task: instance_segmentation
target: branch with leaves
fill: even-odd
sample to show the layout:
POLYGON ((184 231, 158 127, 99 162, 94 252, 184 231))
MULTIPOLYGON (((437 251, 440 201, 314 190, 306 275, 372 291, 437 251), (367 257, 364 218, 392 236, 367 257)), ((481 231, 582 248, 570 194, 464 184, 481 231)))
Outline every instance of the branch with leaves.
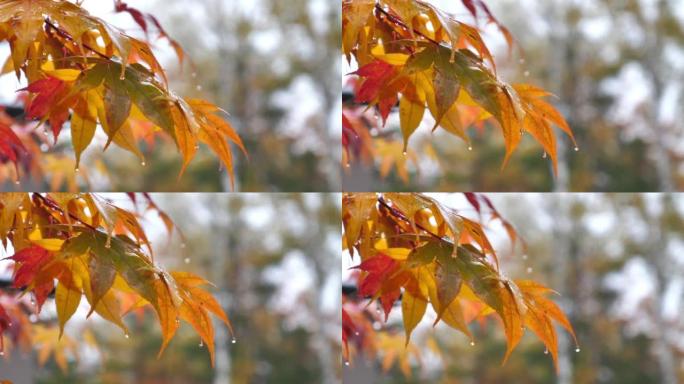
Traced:
MULTIPOLYGON (((12 286, 20 297, 30 295, 36 313, 40 313, 49 295, 54 294, 59 326, 58 337, 62 336, 65 325, 75 313, 84 298, 90 307, 88 317, 94 313, 121 328, 126 338, 130 335, 123 318, 127 313, 150 307, 157 315, 163 337, 159 355, 163 352, 183 320, 191 325, 207 347, 213 364, 214 356, 214 331, 211 314, 223 321, 232 333, 232 327, 220 304, 204 287, 211 284, 199 276, 183 271, 167 271, 155 263, 152 245, 139 221, 140 213, 123 209, 98 195, 90 194, 52 194, 0 193, 0 239, 6 248, 11 247, 15 253, 7 259, 14 262, 12 286)), ((0 352, 3 348, 2 335, 6 333, 12 334, 20 323, 11 319, 0 303, 0 352)), ((166 214, 158 208, 148 195, 143 195, 146 202, 146 210, 156 210, 171 235, 175 225, 166 214)), ((136 196, 132 196, 137 205, 142 204, 136 196)))
MULTIPOLYGON (((149 42, 134 38, 107 22, 91 15, 77 3, 65 0, 8 0, 0 3, 0 42, 9 42, 11 54, 4 66, 3 73, 13 72, 18 79, 25 78, 29 85, 23 90, 30 94, 26 107, 26 116, 49 126, 45 134, 52 134, 56 142, 66 122, 70 121, 72 143, 76 156, 77 172, 81 154, 91 143, 99 126, 107 136, 105 151, 112 143, 135 154, 145 166, 145 158, 136 141, 136 131, 152 128, 153 132, 165 134, 173 139, 183 158, 181 175, 195 155, 200 143, 204 143, 220 158, 233 180, 233 154, 229 143, 235 144, 245 151, 242 141, 228 121, 221 116, 228 113, 208 101, 182 98, 169 90, 167 75, 154 54, 149 42)), ((168 39, 182 63, 185 56, 180 44, 171 39, 154 16, 143 13, 118 0, 114 3, 116 11, 129 13, 145 33, 149 33, 148 21, 156 26, 159 36, 168 39)), ((22 159, 21 147, 14 137, 3 134, 0 143, 0 151, 16 164, 22 159)), ((17 166, 17 179, 21 176, 17 166)))
MULTIPOLYGON (((481 222, 473 220, 425 195, 409 193, 350 193, 343 196, 344 249, 348 250, 352 258, 359 254, 360 263, 354 267, 357 283, 356 299, 347 302, 366 301, 366 309, 374 302, 383 310, 385 323, 396 303, 401 302, 405 346, 409 346, 412 332, 422 320, 430 305, 436 314, 435 325, 440 321, 474 339, 467 325, 476 319, 497 315, 501 321, 507 340, 506 361, 528 328, 536 334, 551 354, 556 365, 558 352, 556 323, 563 327, 575 338, 571 324, 559 307, 548 297, 554 291, 534 281, 508 279, 500 269, 497 255, 481 222)), ((363 323, 376 320, 374 316, 351 304, 343 307, 343 335, 345 360, 349 361, 355 350, 363 352, 365 346, 374 344, 364 339, 373 333, 363 323)), ((500 221, 514 245, 522 242, 513 226, 502 217, 488 198, 482 195, 466 194, 467 199, 482 218, 486 209, 490 219, 500 221)))
MULTIPOLYGON (((526 132, 539 142, 557 170, 557 144, 553 126, 557 126, 574 140, 573 133, 562 115, 546 99, 551 93, 530 84, 509 84, 498 78, 494 58, 482 37, 478 26, 465 23, 425 1, 415 0, 343 0, 343 34, 342 51, 350 63, 358 66, 358 70, 350 74, 350 83, 354 89, 354 97, 343 104, 343 144, 345 148, 345 162, 359 161, 372 162, 376 156, 381 157, 381 175, 386 175, 395 163, 402 177, 407 182, 404 157, 415 158, 415 153, 409 149, 409 140, 422 123, 427 111, 434 117, 432 132, 440 128, 466 141, 470 148, 468 127, 483 127, 485 122, 492 121, 501 127, 505 144, 504 167, 526 132), (390 114, 398 106, 403 145, 386 139, 387 133, 382 130, 390 114), (365 115, 364 111, 371 106, 377 112, 379 123, 365 115)), ((483 1, 462 0, 463 4, 477 21, 479 14, 497 26, 511 48, 514 41, 509 31, 496 19, 483 1)))

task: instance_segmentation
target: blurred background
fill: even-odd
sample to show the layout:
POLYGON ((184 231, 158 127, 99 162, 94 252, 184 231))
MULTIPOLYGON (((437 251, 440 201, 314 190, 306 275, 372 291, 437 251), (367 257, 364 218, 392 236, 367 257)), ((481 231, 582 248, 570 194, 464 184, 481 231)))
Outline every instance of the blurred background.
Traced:
MULTIPOLYGON (((473 151, 461 140, 440 130, 434 135, 429 132, 434 123, 426 121, 411 139, 407 168, 411 177, 408 183, 402 181, 395 169, 382 181, 378 165, 355 164, 344 173, 345 190, 482 191, 676 191, 684 189, 684 126, 682 113, 684 74, 684 9, 680 0, 499 0, 486 2, 496 17, 510 30, 517 41, 510 57, 503 37, 494 25, 487 25, 483 14, 478 22, 496 59, 499 78, 511 83, 524 82, 541 86, 558 96, 553 102, 565 116, 574 130, 579 146, 577 153, 568 139, 559 143, 559 176, 553 179, 549 159, 542 159, 544 150, 529 137, 525 138, 505 169, 500 171, 505 152, 500 128, 470 129, 473 151), (412 162, 412 152, 418 156, 412 162)), ((473 18, 457 0, 429 0, 434 4, 454 14, 460 20, 473 23, 473 18)), ((382 132, 400 141, 397 111, 382 132)), ((344 74, 352 72, 345 62, 344 74)))
MULTIPOLYGON (((325 0, 256 0, 252 1, 226 0, 187 1, 183 0, 127 0, 129 6, 154 15, 172 37, 180 42, 190 60, 181 65, 166 40, 153 40, 156 54, 168 72, 171 89, 184 96, 205 98, 217 104, 230 113, 230 120, 244 141, 249 154, 249 160, 235 147, 237 191, 336 191, 340 190, 340 65, 339 51, 341 10, 339 4, 325 0)), ((52 190, 73 189, 107 191, 217 191, 231 190, 225 170, 219 171, 219 161, 204 147, 179 181, 182 158, 170 138, 147 140, 141 136, 141 147, 147 157, 145 168, 134 155, 115 148, 102 152, 106 138, 102 132, 86 153, 78 177, 73 171, 75 167, 69 134, 65 129, 56 148, 44 154, 45 177, 15 185, 12 177, 1 188, 7 190, 52 190)), ((92 13, 138 37, 145 35, 128 14, 114 14, 114 1, 84 0, 82 5, 92 13)), ((16 90, 24 86, 11 74, 0 77, 0 104, 17 107, 16 90)), ((0 61, 9 56, 9 46, 1 45, 0 61)))
MULTIPOLYGON (((431 327, 436 315, 430 310, 411 337, 415 347, 404 349, 404 332, 399 308, 394 309, 387 324, 375 323, 383 352, 373 362, 360 357, 344 368, 344 382, 359 383, 661 383, 673 384, 684 382, 684 282, 684 195, 652 194, 487 194, 501 214, 514 225, 527 244, 527 251, 512 248, 503 227, 489 225, 487 231, 502 262, 502 269, 511 279, 533 279, 561 293, 555 299, 567 314, 576 332, 579 343, 579 352, 568 334, 559 327, 559 373, 555 372, 552 360, 537 337, 528 331, 503 367, 502 362, 505 351, 505 337, 500 325, 491 320, 483 324, 475 323, 469 326, 475 337, 474 347, 466 336, 442 324, 431 327), (393 349, 398 352, 384 374, 382 366, 393 349), (400 358, 407 360, 410 377, 401 372, 400 358)), ((438 194, 433 196, 467 216, 478 216, 462 195, 438 194)), ((348 255, 343 255, 343 282, 347 281, 352 263, 348 255)))
MULTIPOLYGON (((39 333, 34 338, 34 351, 29 353, 10 348, 6 357, 0 357, 0 379, 14 379, 14 384, 101 383, 221 383, 339 383, 341 373, 340 346, 341 335, 339 273, 341 243, 339 228, 341 196, 337 194, 162 194, 151 197, 180 226, 185 240, 177 235, 169 239, 164 225, 154 211, 145 215, 145 227, 153 243, 157 261, 168 270, 181 270, 196 273, 211 280, 217 287, 209 290, 220 300, 234 327, 236 342, 232 343, 225 326, 216 322, 216 364, 212 369, 208 352, 192 329, 184 323, 162 356, 157 359, 161 338, 157 317, 149 310, 142 316, 131 314, 124 318, 130 330, 130 338, 125 338, 120 329, 95 316, 85 322, 88 306, 83 304, 67 325, 65 343, 57 344, 57 332, 44 340, 39 333), (68 368, 62 371, 52 353, 44 366, 37 364, 43 349, 40 340, 63 352, 68 368)), ((39 318, 30 318, 39 326, 55 328, 54 301, 49 300, 39 318)), ((104 194, 119 206, 132 208, 129 198, 122 194, 104 194)), ((9 262, 2 261, 0 270, 4 271, 9 262)))

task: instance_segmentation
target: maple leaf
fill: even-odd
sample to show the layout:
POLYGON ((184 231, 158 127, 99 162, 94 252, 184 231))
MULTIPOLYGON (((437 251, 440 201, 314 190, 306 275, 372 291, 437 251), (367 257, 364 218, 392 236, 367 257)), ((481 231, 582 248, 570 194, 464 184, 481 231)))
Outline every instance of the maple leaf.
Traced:
POLYGON ((23 157, 28 155, 28 151, 17 135, 13 131, 10 127, 0 123, 0 160, 4 161, 8 160, 15 164, 15 167, 18 167, 18 163, 22 160, 23 157))
MULTIPOLYGON (((49 294, 54 290, 58 322, 55 338, 64 337, 64 327, 75 314, 84 297, 90 308, 88 317, 95 313, 118 326, 128 335, 128 330, 123 320, 124 315, 123 300, 151 307, 157 315, 163 336, 160 355, 172 339, 181 319, 191 324, 207 346, 213 363, 214 355, 214 331, 211 315, 216 316, 233 332, 231 324, 221 305, 203 286, 210 284, 199 276, 183 271, 169 273, 154 263, 151 245, 137 214, 119 207, 97 195, 76 193, 28 194, 0 194, 0 232, 5 240, 12 243, 16 253, 8 258, 14 262, 13 287, 34 293, 36 309, 39 313, 49 294)), ((4 313, 0 313, 0 336, 8 328, 4 313)), ((149 209, 158 209, 148 194, 144 196, 149 209)), ((163 221, 166 226, 174 228, 170 219, 167 215, 163 221)), ((55 358, 61 366, 62 355, 55 351, 55 358)), ((49 356, 49 350, 40 351, 49 356)))
MULTIPOLYGON (((469 143, 468 126, 490 120, 501 128, 506 148, 502 168, 507 164, 526 132, 542 145, 557 172, 557 145, 553 125, 572 137, 572 131, 562 115, 550 104, 542 100, 548 93, 530 85, 511 85, 501 80, 496 73, 496 64, 477 26, 468 24, 424 1, 414 0, 380 0, 375 2, 343 0, 343 52, 349 59, 354 58, 359 67, 349 75, 360 79, 355 89, 355 101, 358 106, 367 105, 376 109, 384 125, 392 108, 398 103, 400 128, 403 138, 403 153, 407 152, 410 139, 422 124, 427 111, 434 119, 433 131, 439 127, 469 143)), ((497 26, 512 48, 513 37, 491 12, 483 0, 462 0, 463 4, 476 20, 480 14, 497 26)), ((342 112, 350 116, 353 105, 345 105, 342 112)), ((375 140, 387 140, 387 133, 375 134, 375 140)), ((387 172, 387 159, 381 163, 381 172, 387 172)), ((402 173, 402 180, 407 181, 408 175, 402 173)))
MULTIPOLYGON (((30 119, 38 119, 42 124, 49 123, 55 144, 66 122, 70 120, 72 142, 76 156, 75 168, 78 169, 82 152, 90 146, 98 126, 108 137, 105 149, 114 144, 138 156, 145 166, 144 156, 138 147, 139 127, 152 127, 153 134, 166 134, 174 140, 183 159, 180 176, 197 153, 197 142, 205 143, 219 158, 233 181, 233 157, 230 142, 246 153, 240 138, 231 124, 218 114, 222 110, 207 101, 183 99, 169 89, 166 73, 153 53, 150 43, 132 37, 101 19, 91 15, 76 2, 47 0, 6 0, 0 8, 0 41, 10 42, 10 62, 18 78, 25 77, 29 85, 24 90, 30 94, 26 108, 26 116, 30 119)), ((171 38, 153 15, 143 13, 119 0, 115 2, 115 11, 129 13, 144 31, 148 32, 148 22, 154 25, 160 37, 168 39, 182 63, 185 55, 179 44, 171 38)), ((16 163, 19 144, 10 136, 0 142, 0 152, 16 163)))
MULTIPOLYGON (((482 220, 487 217, 505 221, 489 199, 484 195, 468 193, 465 198, 475 209, 480 221, 474 220, 428 196, 412 193, 359 194, 348 193, 343 196, 343 223, 347 250, 358 252, 362 261, 355 269, 359 270, 357 283, 359 299, 379 302, 387 320, 395 302, 400 300, 404 333, 404 344, 409 346, 412 334, 431 306, 437 315, 433 325, 442 322, 472 338, 468 325, 473 320, 496 314, 501 321, 507 342, 507 348, 503 360, 507 360, 523 336, 525 326, 530 328, 548 348, 555 361, 557 357, 557 338, 552 321, 558 322, 574 336, 571 324, 556 304, 546 296, 551 290, 536 282, 512 280, 505 277, 499 267, 495 251, 488 237, 482 220)), ((513 242, 518 238, 512 227, 506 229, 513 242)))

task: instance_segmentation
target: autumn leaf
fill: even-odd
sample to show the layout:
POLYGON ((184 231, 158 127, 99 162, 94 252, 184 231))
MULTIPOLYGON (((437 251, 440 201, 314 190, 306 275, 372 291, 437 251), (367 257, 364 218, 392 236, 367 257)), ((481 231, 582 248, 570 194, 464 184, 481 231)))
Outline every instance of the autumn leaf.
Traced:
MULTIPOLYGON (((207 101, 187 99, 178 96, 169 89, 166 73, 153 53, 150 42, 137 39, 99 18, 91 15, 77 2, 47 0, 6 0, 0 9, 0 42, 9 41, 11 62, 18 80, 23 76, 29 85, 20 91, 28 91, 29 97, 26 106, 26 118, 39 120, 41 124, 49 124, 55 144, 66 122, 70 121, 71 135, 78 169, 83 151, 89 147, 99 126, 107 136, 106 149, 113 143, 139 157, 144 166, 145 161, 136 141, 135 127, 143 125, 154 127, 153 134, 166 134, 175 142, 183 158, 180 175, 197 153, 197 142, 204 142, 220 159, 232 180, 234 176, 231 143, 246 151, 239 136, 231 124, 218 114, 222 110, 207 101)), ((186 55, 178 42, 172 39, 153 15, 143 13, 121 1, 115 1, 115 11, 129 13, 138 25, 147 33, 152 24, 160 37, 167 39, 182 63, 186 55)), ((0 142, 0 154, 17 163, 23 147, 13 134, 7 133, 0 142)))
MULTIPOLYGON (((421 125, 427 110, 434 120, 433 130, 441 128, 469 143, 468 127, 472 125, 490 122, 501 128, 505 149, 502 168, 507 164, 526 132, 542 146, 557 173, 557 142, 553 126, 557 127, 573 138, 572 130, 558 110, 544 99, 549 93, 529 84, 508 84, 496 73, 496 64, 479 28, 443 11, 427 2, 415 0, 380 0, 376 2, 343 0, 343 55, 359 64, 357 70, 349 74, 351 80, 358 79, 354 88, 355 104, 345 103, 342 113, 349 117, 357 109, 375 108, 384 125, 391 110, 398 102, 399 108, 399 125, 403 142, 403 153, 408 152, 408 142, 421 125)), ((476 21, 481 14, 488 22, 497 26, 511 48, 514 43, 509 30, 499 22, 482 0, 463 0, 463 4, 476 21)), ((391 134, 385 131, 380 134, 380 126, 369 125, 370 136, 376 141, 387 141, 391 134)), ((372 154, 386 171, 387 163, 379 154, 372 154)), ((355 157, 355 152, 348 152, 348 157, 355 157)), ((345 148, 349 148, 350 142, 346 139, 345 148)), ((363 137, 356 129, 356 136, 363 137)))
POLYGON ((412 333, 425 316, 429 305, 436 313, 434 327, 441 322, 473 339, 468 323, 474 320, 493 316, 499 319, 506 337, 507 347, 503 359, 505 363, 521 340, 525 327, 533 331, 546 346, 555 361, 557 357, 558 339, 554 327, 556 321, 574 336, 571 324, 557 305, 546 296, 554 292, 537 282, 507 278, 499 266, 495 250, 485 230, 485 223, 493 219, 510 225, 504 229, 514 243, 518 237, 511 224, 504 219, 485 195, 469 193, 465 195, 467 202, 475 208, 476 218, 466 216, 458 210, 443 204, 433 197, 414 193, 396 193, 366 194, 346 193, 343 197, 343 223, 347 250, 359 253, 361 261, 354 269, 361 272, 353 275, 357 278, 357 296, 368 308, 376 300, 381 307, 387 321, 395 303, 400 300, 405 339, 404 343, 408 349, 412 333), (361 234, 357 233, 360 225, 362 229, 361 234))
MULTIPOLYGON (((34 296, 38 313, 49 295, 54 289, 55 304, 59 326, 54 337, 63 338, 65 326, 76 313, 84 298, 90 307, 87 317, 95 313, 121 328, 128 338, 128 331, 123 319, 126 312, 122 306, 122 300, 133 301, 150 308, 157 314, 162 334, 160 355, 168 345, 182 320, 192 325, 208 348, 213 364, 214 340, 213 315, 222 321, 232 334, 232 326, 220 303, 204 286, 210 285, 205 279, 191 273, 182 271, 168 273, 152 259, 152 247, 136 212, 124 209, 99 196, 90 194, 0 194, 0 225, 6 239, 17 251, 7 259, 14 262, 13 286, 34 296)), ((0 313, 0 337, 8 328, 9 322, 3 309, 0 313)), ((149 202, 149 209, 161 211, 147 194, 144 199, 149 202)), ((60 365, 65 357, 55 350, 55 357, 60 365)), ((167 215, 162 224, 174 228, 173 224, 167 215)), ((52 347, 40 351, 46 359, 52 347)))

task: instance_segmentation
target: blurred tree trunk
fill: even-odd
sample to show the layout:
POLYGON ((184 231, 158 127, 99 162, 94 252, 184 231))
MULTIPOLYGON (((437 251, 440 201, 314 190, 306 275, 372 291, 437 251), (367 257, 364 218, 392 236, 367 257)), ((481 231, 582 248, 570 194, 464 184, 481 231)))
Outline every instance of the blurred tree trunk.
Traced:
MULTIPOLYGON (((564 1, 562 6, 555 1, 547 3, 547 13, 551 19, 550 25, 560 25, 565 27, 554 28, 551 34, 552 46, 557 47, 554 51, 551 74, 552 84, 556 85, 564 103, 559 107, 566 116, 575 116, 576 108, 574 97, 576 82, 567 82, 568 77, 576 79, 574 42, 577 36, 577 32, 574 24, 568 23, 570 6, 564 1)), ((553 277, 555 281, 554 285, 562 292, 568 292, 569 288, 567 273, 569 269, 571 247, 572 225, 570 214, 570 206, 572 202, 568 195, 556 194, 556 204, 551 209, 557 219, 554 226, 555 248, 556 255, 553 265, 553 277)), ((569 354, 571 346, 566 332, 558 332, 558 369, 557 384, 568 384, 572 382, 573 370, 572 361, 569 354)), ((555 193, 568 192, 570 183, 566 144, 567 140, 559 137, 558 144, 558 173, 554 180, 554 189, 555 193)), ((566 313, 570 313, 572 303, 561 297, 560 304, 566 313)), ((569 123, 573 123, 571 117, 569 123)))
MULTIPOLYGON (((324 308, 324 299, 322 289, 325 285, 326 279, 329 275, 329 271, 334 270, 333 266, 339 258, 333 256, 325 250, 321 251, 321 245, 328 234, 328 228, 322 223, 326 222, 322 216, 321 209, 311 206, 304 201, 300 201, 300 208, 310 223, 321 223, 314 226, 316 230, 310 231, 308 240, 303 250, 309 260, 313 260, 313 268, 315 273, 313 286, 320 288, 313 295, 317 322, 315 334, 318 336, 313 339, 313 347, 318 353, 319 363, 322 370, 322 384, 332 384, 339 381, 333 365, 334 361, 342 362, 339 358, 335 358, 336 354, 327 335, 327 327, 330 323, 329 315, 324 308)), ((330 198, 337 195, 317 194, 320 199, 319 205, 324 206, 331 204, 330 198)))
POLYGON ((678 384, 677 373, 672 350, 667 335, 667 331, 670 326, 664 317, 664 309, 665 291, 672 277, 672 264, 668 257, 666 248, 668 241, 665 231, 668 212, 674 209, 672 197, 669 193, 661 197, 662 211, 656 214, 651 214, 645 209, 650 230, 651 245, 647 247, 651 251, 646 257, 650 259, 655 270, 656 278, 655 297, 653 301, 653 314, 656 325, 656 332, 654 336, 656 358, 661 371, 663 384, 678 384))
MULTIPOLYGON (((554 239, 554 257, 552 265, 552 272, 553 286, 557 288, 559 292, 568 292, 570 289, 568 282, 568 273, 570 270, 571 259, 575 259, 571 254, 571 239, 573 232, 573 223, 570 214, 570 207, 572 203, 572 198, 566 194, 554 194, 555 199, 551 199, 553 205, 549 210, 555 218, 555 224, 553 229, 554 239)), ((570 384, 572 381, 572 362, 569 355, 570 345, 569 339, 567 333, 563 331, 558 333, 558 369, 557 384, 570 384)), ((566 313, 570 313, 572 303, 565 297, 558 298, 559 304, 566 313)))
POLYGON ((654 153, 657 173, 660 186, 660 192, 672 192, 675 190, 672 176, 672 167, 670 157, 670 152, 667 145, 667 127, 661 120, 659 114, 660 108, 665 100, 665 82, 663 78, 664 71, 661 54, 664 46, 663 35, 666 31, 661 28, 659 24, 668 11, 666 1, 664 0, 659 0, 657 4, 657 14, 651 25, 646 24, 644 29, 647 35, 647 45, 646 56, 644 62, 644 67, 652 79, 653 87, 653 104, 649 112, 647 117, 653 130, 655 137, 654 143, 655 149, 654 153))
MULTIPOLYGON (((223 309, 228 313, 232 312, 228 294, 232 289, 227 282, 231 280, 226 278, 227 268, 226 261, 234 258, 238 253, 236 237, 236 230, 241 227, 240 216, 237 212, 226 216, 220 215, 212 215, 212 228, 222 229, 217 231, 219 235, 214 237, 217 249, 224 250, 224 254, 211 258, 211 262, 213 274, 213 281, 217 286, 217 297, 223 309)), ((214 384, 229 384, 231 380, 231 373, 232 363, 230 354, 228 350, 229 340, 228 331, 223 323, 214 317, 215 337, 216 347, 214 384)), ((234 213, 229 206, 229 202, 225 195, 221 195, 215 202, 221 211, 234 213)))

